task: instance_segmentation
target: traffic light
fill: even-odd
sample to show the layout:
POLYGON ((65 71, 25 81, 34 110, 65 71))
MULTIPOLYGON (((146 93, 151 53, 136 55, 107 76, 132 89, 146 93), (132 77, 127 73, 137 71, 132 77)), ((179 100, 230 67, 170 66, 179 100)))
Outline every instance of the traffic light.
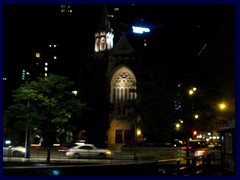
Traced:
POLYGON ((193 132, 194 137, 195 136, 197 135, 197 131, 195 129, 193 132))

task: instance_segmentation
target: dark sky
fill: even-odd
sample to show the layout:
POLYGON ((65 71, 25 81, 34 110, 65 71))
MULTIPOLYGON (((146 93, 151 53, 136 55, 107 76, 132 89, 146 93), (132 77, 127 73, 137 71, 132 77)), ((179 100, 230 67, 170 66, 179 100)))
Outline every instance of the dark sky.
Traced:
MULTIPOLYGON (((32 61, 37 48, 46 45, 52 41, 56 40, 60 42, 67 53, 72 66, 76 68, 78 60, 85 58, 87 53, 93 52, 94 34, 101 18, 102 5, 72 5, 73 12, 72 17, 64 16, 59 12, 59 5, 28 5, 21 4, 17 5, 4 5, 4 74, 9 80, 13 80, 19 76, 21 69, 32 61)), ((108 5, 109 14, 114 14, 114 19, 110 19, 112 28, 114 29, 115 41, 121 36, 123 29, 126 33, 130 33, 132 25, 139 24, 148 25, 151 29, 152 41, 152 46, 161 48, 165 55, 170 57, 176 61, 186 61, 194 57, 205 43, 215 41, 216 38, 221 38, 222 41, 226 41, 226 48, 232 48, 234 38, 235 20, 234 6, 228 5, 135 5, 121 5, 108 5), (112 10, 117 6, 121 9, 118 13, 112 10)), ((227 71, 234 66, 232 60, 230 64, 225 63, 228 67, 227 71)), ((220 59, 213 63, 219 63, 220 59)))

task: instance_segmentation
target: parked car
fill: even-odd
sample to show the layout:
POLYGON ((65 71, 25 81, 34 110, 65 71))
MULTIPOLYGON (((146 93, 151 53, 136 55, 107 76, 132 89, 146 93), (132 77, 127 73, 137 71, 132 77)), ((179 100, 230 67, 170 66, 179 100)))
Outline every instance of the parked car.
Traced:
POLYGON ((110 150, 106 149, 100 149, 95 146, 92 144, 76 144, 78 145, 74 146, 66 151, 66 156, 68 156, 70 158, 111 158, 112 156, 112 152, 110 150))
POLYGON ((3 147, 3 156, 14 157, 23 157, 25 155, 26 149, 25 147, 21 146, 5 145, 3 147))

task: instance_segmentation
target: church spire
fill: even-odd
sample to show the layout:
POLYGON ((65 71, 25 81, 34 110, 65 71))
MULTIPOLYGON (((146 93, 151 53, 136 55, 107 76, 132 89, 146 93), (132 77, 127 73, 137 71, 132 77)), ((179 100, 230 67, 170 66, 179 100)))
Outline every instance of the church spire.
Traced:
POLYGON ((110 29, 110 22, 108 18, 108 15, 107 6, 108 5, 104 4, 102 15, 102 18, 100 24, 99 30, 102 31, 109 31, 110 29))
POLYGON ((113 36, 112 31, 110 26, 110 22, 108 18, 107 5, 105 4, 103 8, 102 18, 101 19, 99 28, 95 34, 95 53, 104 52, 108 50, 112 49, 113 45, 113 40, 114 34, 113 36))

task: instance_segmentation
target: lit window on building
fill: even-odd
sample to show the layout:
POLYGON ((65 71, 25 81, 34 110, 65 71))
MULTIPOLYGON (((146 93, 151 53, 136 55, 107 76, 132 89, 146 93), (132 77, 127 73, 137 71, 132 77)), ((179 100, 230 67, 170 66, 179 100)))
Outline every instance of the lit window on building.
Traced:
POLYGON ((56 60, 57 58, 57 56, 55 56, 52 58, 56 60))
POLYGON ((48 71, 48 68, 47 67, 43 68, 46 70, 44 71, 48 71))
POLYGON ((49 43, 49 47, 52 47, 51 43, 50 45, 49 43))
POLYGON ((66 5, 61 4, 60 7, 61 8, 66 8, 66 5))
POLYGON ((23 69, 22 72, 22 80, 25 80, 25 69, 23 69))
POLYGON ((130 69, 123 67, 114 73, 114 74, 111 81, 111 89, 110 102, 113 103, 121 103, 134 100, 137 98, 136 87, 136 79, 134 75, 131 71, 130 69))
POLYGON ((60 10, 63 14, 65 12, 66 6, 67 5, 60 5, 60 10))
POLYGON ((61 13, 67 13, 65 12, 69 13, 72 13, 73 12, 70 5, 60 5, 60 9, 61 13))
POLYGON ((47 73, 45 73, 45 77, 47 77, 47 73))
POLYGON ((40 53, 38 52, 36 52, 35 55, 36 58, 40 58, 40 53))
POLYGON ((114 11, 119 11, 119 9, 120 8, 116 7, 115 6, 114 11))
POLYGON ((4 81, 8 79, 7 78, 3 78, 4 81))
POLYGON ((54 47, 57 47, 56 43, 55 45, 54 43, 54 47))
POLYGON ((48 66, 48 64, 49 63, 45 62, 45 66, 48 66))
POLYGON ((146 48, 147 44, 146 39, 144 39, 144 45, 146 48))

